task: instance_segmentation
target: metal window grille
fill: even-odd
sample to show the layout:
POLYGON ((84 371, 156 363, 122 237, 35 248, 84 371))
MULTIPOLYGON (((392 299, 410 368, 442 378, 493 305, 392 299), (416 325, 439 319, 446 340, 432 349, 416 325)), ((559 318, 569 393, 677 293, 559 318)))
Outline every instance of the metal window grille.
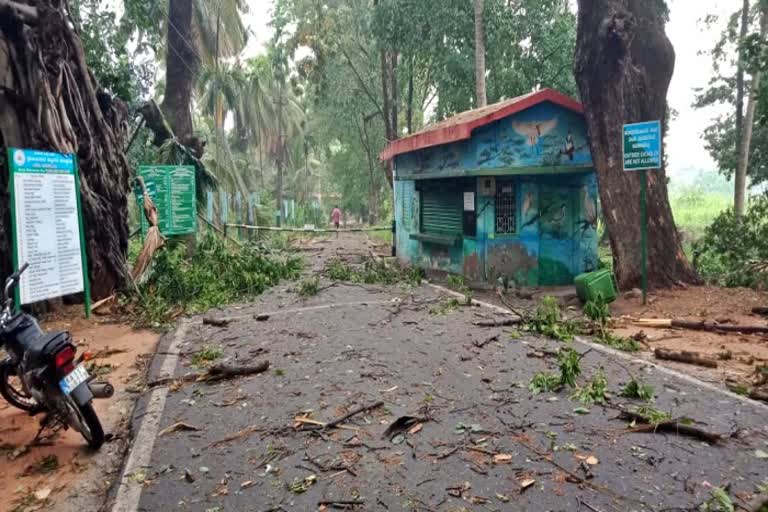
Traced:
POLYGON ((516 211, 515 190, 513 184, 509 183, 498 183, 495 198, 495 232, 498 234, 512 234, 516 233, 516 211))

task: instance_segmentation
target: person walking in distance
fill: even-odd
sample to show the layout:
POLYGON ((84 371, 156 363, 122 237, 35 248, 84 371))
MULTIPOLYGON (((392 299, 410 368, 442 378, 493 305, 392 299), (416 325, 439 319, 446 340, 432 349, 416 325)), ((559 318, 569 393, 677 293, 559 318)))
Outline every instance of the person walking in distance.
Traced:
POLYGON ((337 204, 337 206, 335 206, 331 213, 331 220, 334 226, 337 231, 337 238, 338 236, 338 230, 340 229, 340 225, 342 214, 341 210, 340 209, 337 204))

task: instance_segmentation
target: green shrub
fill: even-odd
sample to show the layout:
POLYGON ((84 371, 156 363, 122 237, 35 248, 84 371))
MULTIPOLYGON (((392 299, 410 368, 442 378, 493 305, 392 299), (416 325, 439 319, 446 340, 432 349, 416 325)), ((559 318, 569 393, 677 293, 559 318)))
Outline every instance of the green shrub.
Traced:
POLYGON ((154 261, 144 282, 139 285, 141 296, 133 295, 128 298, 141 323, 156 326, 167 323, 179 314, 196 313, 237 301, 257 296, 283 279, 296 279, 302 266, 300 259, 272 254, 261 246, 247 245, 240 248, 234 248, 213 235, 207 234, 201 238, 192 257, 188 258, 186 246, 183 242, 172 240, 155 254, 154 261))
POLYGON ((553 297, 548 296, 543 298, 533 315, 527 322, 527 329, 542 335, 562 341, 569 341, 573 339, 574 335, 579 333, 581 329, 578 323, 571 321, 562 320, 558 301, 553 297))
POLYGON ((722 212, 705 231, 703 238, 695 243, 693 249, 693 262, 696 269, 705 280, 711 283, 723 286, 741 286, 765 288, 768 283, 768 268, 764 265, 768 258, 768 194, 751 199, 747 211, 743 217, 737 217, 732 209, 722 212))

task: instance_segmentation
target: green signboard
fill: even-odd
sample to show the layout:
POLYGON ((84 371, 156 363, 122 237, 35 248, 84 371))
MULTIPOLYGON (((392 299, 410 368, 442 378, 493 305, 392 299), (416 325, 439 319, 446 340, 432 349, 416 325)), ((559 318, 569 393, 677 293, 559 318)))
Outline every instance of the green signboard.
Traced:
MULTIPOLYGON (((197 210, 195 176, 195 170, 193 166, 139 166, 139 176, 143 178, 148 193, 152 199, 158 211, 160 233, 167 236, 194 234, 197 230, 197 210)), ((142 210, 143 202, 141 188, 136 188, 137 202, 140 208, 142 233, 147 231, 148 224, 142 210)))
POLYGON ((80 199, 78 170, 75 155, 14 148, 9 148, 10 178, 9 183, 13 240, 13 262, 16 269, 25 263, 29 264, 27 271, 22 274, 20 283, 16 290, 17 305, 29 304, 66 295, 84 292, 86 305, 86 316, 90 311, 90 295, 80 199))
POLYGON ((646 170, 662 169, 662 135, 661 124, 659 120, 628 124, 623 125, 623 163, 625 171, 639 171, 640 196, 641 274, 643 298, 643 304, 647 304, 648 277, 647 260, 647 204, 646 200, 647 190, 646 170))
POLYGON ((625 171, 632 171, 654 169, 661 169, 662 147, 661 139, 662 135, 660 121, 650 121, 641 123, 627 124, 623 126, 623 159, 625 171))

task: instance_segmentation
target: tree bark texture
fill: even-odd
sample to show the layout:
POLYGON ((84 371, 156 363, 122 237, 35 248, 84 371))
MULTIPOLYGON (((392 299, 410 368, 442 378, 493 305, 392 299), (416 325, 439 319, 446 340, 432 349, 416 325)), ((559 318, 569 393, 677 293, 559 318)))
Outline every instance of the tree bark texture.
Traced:
POLYGON ((168 122, 179 140, 184 144, 186 140, 192 136, 193 130, 191 111, 191 104, 193 89, 199 67, 200 60, 193 45, 192 22, 192 0, 170 0, 168 15, 166 70, 166 85, 164 98, 161 108, 168 122))
POLYGON ((82 44, 60 2, 38 1, 35 8, 21 3, 28 9, 16 9, 6 2, 0 5, 0 144, 4 152, 0 160, 0 171, 0 275, 7 275, 11 268, 11 238, 7 163, 4 150, 10 146, 77 154, 80 173, 81 197, 92 294, 95 299, 106 297, 122 284, 126 276, 125 263, 128 242, 127 197, 129 190, 129 168, 123 152, 123 146, 127 137, 128 110, 125 104, 99 91, 87 67, 82 44))
POLYGON ((476 88, 476 107, 480 108, 487 105, 486 86, 485 76, 486 70, 485 56, 484 25, 483 20, 484 0, 474 0, 474 18, 475 40, 475 66, 476 88))
MULTIPOLYGON (((579 0, 577 46, 574 69, 585 110, 592 154, 599 182, 600 196, 614 258, 614 267, 620 287, 625 289, 637 286, 641 279, 641 268, 639 198, 639 172, 623 172, 623 124, 660 119, 666 127, 666 97, 673 71, 675 58, 674 50, 664 31, 664 22, 654 2, 646 0, 579 0)), ((669 204, 665 169, 647 171, 648 179, 648 258, 649 282, 652 287, 667 287, 679 282, 696 283, 700 281, 684 254, 669 204)))
MULTIPOLYGON (((734 206, 736 215, 743 215, 746 210, 747 173, 751 148, 755 114, 761 85, 762 73, 758 68, 753 74, 752 80, 741 132, 735 182, 735 201, 734 206)), ((760 24, 760 39, 765 40, 768 30, 768 1, 764 1, 761 5, 760 24)))
MULTIPOLYGON (((735 115, 736 125, 736 143, 737 165, 734 178, 734 207, 736 215, 743 215, 745 208, 746 184, 746 165, 742 166, 742 152, 744 129, 744 95, 745 91, 744 76, 744 59, 743 52, 739 51, 737 63, 736 88, 736 111, 735 115)), ((745 40, 748 30, 750 4, 749 0, 744 0, 742 10, 739 43, 740 44, 745 40)))

